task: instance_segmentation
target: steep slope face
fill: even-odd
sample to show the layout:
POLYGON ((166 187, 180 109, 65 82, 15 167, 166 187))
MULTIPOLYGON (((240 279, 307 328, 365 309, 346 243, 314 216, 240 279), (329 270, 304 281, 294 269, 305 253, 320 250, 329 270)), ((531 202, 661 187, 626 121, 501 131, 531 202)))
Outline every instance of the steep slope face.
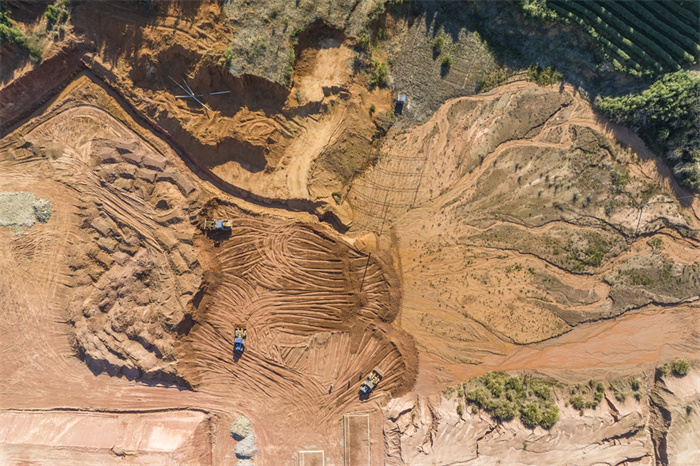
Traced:
POLYGON ((668 376, 664 377, 657 376, 650 394, 650 411, 649 427, 651 432, 658 465, 664 466, 669 465, 696 464, 700 463, 700 448, 698 444, 698 432, 700 432, 700 395, 697 390, 700 385, 700 373, 696 370, 683 377, 668 376))
MULTIPOLYGON (((409 395, 392 401, 385 407, 385 448, 389 456, 386 465, 488 465, 505 464, 522 465, 565 464, 594 465, 601 464, 654 465, 653 443, 645 425, 645 405, 632 401, 620 404, 610 395, 599 408, 582 414, 560 402, 560 418, 550 430, 525 428, 518 420, 499 423, 483 412, 473 413, 468 409, 462 414, 457 413, 458 400, 443 396, 419 397, 409 395)), ((684 445, 682 454, 692 454, 692 447, 684 445)))

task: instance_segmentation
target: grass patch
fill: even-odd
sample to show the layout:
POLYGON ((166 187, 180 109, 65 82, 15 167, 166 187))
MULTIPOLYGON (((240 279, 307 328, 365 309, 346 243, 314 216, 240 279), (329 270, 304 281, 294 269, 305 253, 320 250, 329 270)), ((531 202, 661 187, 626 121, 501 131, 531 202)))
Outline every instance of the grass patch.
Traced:
POLYGON ((41 61, 43 54, 43 48, 40 46, 38 37, 31 35, 27 36, 14 22, 10 17, 5 2, 0 2, 0 44, 14 44, 27 51, 34 60, 41 61))

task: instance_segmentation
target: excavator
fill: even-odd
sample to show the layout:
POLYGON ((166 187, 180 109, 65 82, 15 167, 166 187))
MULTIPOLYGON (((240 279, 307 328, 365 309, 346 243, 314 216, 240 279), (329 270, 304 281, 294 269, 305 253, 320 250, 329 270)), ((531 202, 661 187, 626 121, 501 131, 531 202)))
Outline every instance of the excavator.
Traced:
POLYGON ((233 224, 232 220, 224 219, 205 219, 203 229, 211 231, 227 231, 232 229, 232 224, 233 224))
POLYGON ((382 371, 376 366, 369 374, 366 379, 361 385, 359 392, 360 396, 368 396, 376 387, 384 375, 382 371))
POLYGON ((245 341, 247 333, 245 327, 236 326, 234 330, 234 353, 241 354, 243 353, 245 346, 245 341))

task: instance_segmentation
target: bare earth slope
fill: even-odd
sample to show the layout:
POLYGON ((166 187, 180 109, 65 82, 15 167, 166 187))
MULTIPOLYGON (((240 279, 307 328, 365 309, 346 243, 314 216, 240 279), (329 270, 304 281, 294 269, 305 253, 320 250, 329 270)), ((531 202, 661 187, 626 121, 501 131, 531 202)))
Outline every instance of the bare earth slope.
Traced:
POLYGON ((559 402, 560 419, 551 430, 526 428, 517 420, 498 424, 487 415, 469 410, 460 415, 457 411, 459 397, 440 395, 425 397, 409 395, 391 401, 385 408, 385 439, 389 465, 492 465, 501 464, 524 465, 561 464, 595 465, 602 464, 648 465, 665 464, 692 465, 698 462, 700 453, 697 444, 698 417, 696 413, 700 404, 698 398, 697 371, 683 378, 672 377, 652 382, 649 388, 652 401, 650 405, 629 399, 624 402, 617 401, 612 394, 606 393, 604 402, 596 409, 587 411, 582 415, 575 409, 559 402))
MULTIPOLYGON (((451 100, 425 124, 409 132, 389 134, 378 163, 356 181, 348 197, 357 230, 389 231, 401 257, 404 297, 401 325, 417 338, 424 359, 454 366, 457 373, 465 374, 464 362, 480 362, 491 353, 507 353, 513 344, 531 343, 556 337, 585 322, 614 317, 631 310, 666 306, 673 313, 696 308, 700 283, 697 196, 680 197, 660 179, 647 176, 649 162, 614 142, 586 103, 566 88, 542 88, 523 82, 507 85, 488 94, 451 100)), ((631 139, 634 148, 643 148, 639 140, 631 139)))

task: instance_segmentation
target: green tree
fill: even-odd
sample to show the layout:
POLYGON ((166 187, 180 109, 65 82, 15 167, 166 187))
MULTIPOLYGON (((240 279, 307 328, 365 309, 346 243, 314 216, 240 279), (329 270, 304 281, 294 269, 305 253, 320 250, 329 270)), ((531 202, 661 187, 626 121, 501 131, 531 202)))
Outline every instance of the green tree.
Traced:
POLYGON ((681 71, 665 75, 641 93, 618 97, 601 98, 597 103, 598 108, 607 114, 613 121, 627 125, 637 132, 647 143, 664 154, 675 174, 683 184, 693 189, 700 190, 700 78, 687 71, 681 71))

